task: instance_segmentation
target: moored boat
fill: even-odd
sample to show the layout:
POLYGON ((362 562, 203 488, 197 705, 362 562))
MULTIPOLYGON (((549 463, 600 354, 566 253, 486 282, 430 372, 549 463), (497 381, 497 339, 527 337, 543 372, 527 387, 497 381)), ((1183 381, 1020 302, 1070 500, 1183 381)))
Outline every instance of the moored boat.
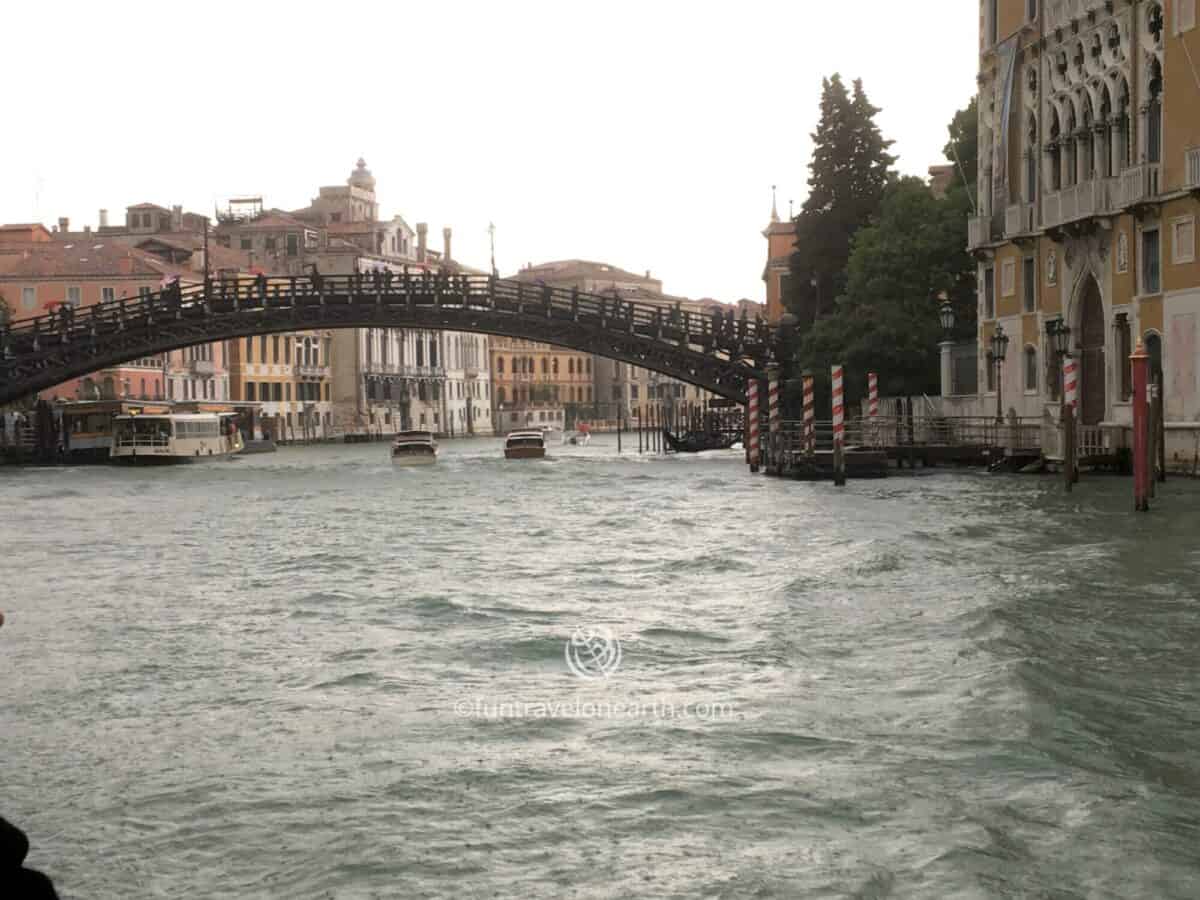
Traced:
POLYGON ((243 449, 244 444, 233 414, 204 413, 184 414, 127 414, 115 417, 110 459, 122 463, 177 463, 228 457, 243 449))
POLYGON ((406 466, 433 465, 437 460, 437 443, 434 433, 427 431, 405 431, 396 433, 393 441, 391 451, 392 464, 406 466))
POLYGON ((663 429, 663 435, 667 450, 679 453, 683 452, 692 453, 710 450, 720 450, 729 449, 738 442, 738 437, 731 434, 723 434, 719 432, 687 432, 680 436, 673 435, 668 429, 663 429))
POLYGON ((504 454, 507 459, 545 458, 545 437, 543 431, 514 431, 506 437, 504 454))

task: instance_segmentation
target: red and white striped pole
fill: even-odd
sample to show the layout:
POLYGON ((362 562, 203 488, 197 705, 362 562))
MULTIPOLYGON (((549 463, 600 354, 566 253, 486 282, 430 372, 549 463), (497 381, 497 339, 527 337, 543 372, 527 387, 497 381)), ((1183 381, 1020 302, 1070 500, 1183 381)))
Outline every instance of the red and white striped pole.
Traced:
POLYGON ((759 415, 758 382, 757 378, 751 378, 747 387, 747 408, 749 447, 749 461, 751 473, 757 472, 759 468, 760 457, 759 434, 759 415))
POLYGON ((1063 418, 1064 468, 1066 489, 1069 493, 1078 477, 1076 466, 1076 415, 1078 376, 1078 362, 1070 356, 1063 356, 1063 374, 1064 396, 1063 418))
POLYGON ((879 411, 878 382, 877 373, 871 372, 868 375, 869 411, 869 416, 873 421, 877 418, 879 411))
POLYGON ((804 375, 803 380, 803 415, 805 451, 810 456, 815 453, 814 383, 814 376, 804 375))
POLYGON ((769 468, 777 473, 781 471, 783 462, 781 458, 780 435, 780 385, 781 367, 774 364, 768 367, 768 412, 769 434, 769 468))
POLYGON ((832 368, 832 399, 834 482, 836 486, 843 486, 845 482, 844 451, 844 374, 843 367, 835 364, 832 368))

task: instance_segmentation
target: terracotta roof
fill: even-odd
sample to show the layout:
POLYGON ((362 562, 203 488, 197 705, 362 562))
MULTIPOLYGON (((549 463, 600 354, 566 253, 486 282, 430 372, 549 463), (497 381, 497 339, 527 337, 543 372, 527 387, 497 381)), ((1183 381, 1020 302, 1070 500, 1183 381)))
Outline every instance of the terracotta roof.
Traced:
POLYGON ((576 259, 540 263, 521 270, 516 277, 528 276, 534 278, 551 275, 555 278, 563 278, 583 276, 601 276, 607 279, 622 280, 627 279, 637 281, 659 281, 652 277, 648 278, 645 274, 633 273, 605 263, 576 259))
POLYGON ((145 254, 123 245, 100 241, 94 242, 45 242, 11 245, 0 250, 0 278, 11 280, 29 280, 41 278, 89 277, 113 277, 124 278, 153 276, 157 270, 145 260, 145 254))

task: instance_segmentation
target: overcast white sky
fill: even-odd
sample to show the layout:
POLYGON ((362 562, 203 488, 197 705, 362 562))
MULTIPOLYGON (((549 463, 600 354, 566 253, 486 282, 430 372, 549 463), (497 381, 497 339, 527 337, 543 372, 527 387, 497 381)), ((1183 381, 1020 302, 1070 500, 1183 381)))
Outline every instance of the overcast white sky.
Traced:
POLYGON ((377 178, 382 213, 430 223, 432 246, 440 247, 442 226, 454 227, 454 257, 485 270, 488 265, 488 221, 495 221, 497 264, 504 275, 527 263, 574 257, 604 261, 661 278, 667 291, 694 297, 760 300, 771 184, 779 184, 780 213, 803 200, 822 75, 861 76, 904 173, 921 174, 941 160, 948 121, 974 94, 979 10, 974 0, 866 0, 832 3, 809 0, 588 0, 444 0, 335 3, 209 0, 204 3, 62 0, 5 7, 5 134, 0 169, 0 221, 95 224, 102 206, 118 222, 126 205, 147 201, 211 214, 215 201, 252 193, 285 210, 306 205, 320 184, 342 183, 361 154, 377 178))

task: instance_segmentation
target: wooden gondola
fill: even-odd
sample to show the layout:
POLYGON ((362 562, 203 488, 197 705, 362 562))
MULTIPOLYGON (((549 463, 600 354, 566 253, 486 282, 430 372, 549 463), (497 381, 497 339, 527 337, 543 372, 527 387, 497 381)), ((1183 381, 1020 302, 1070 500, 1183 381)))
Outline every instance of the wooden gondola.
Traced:
POLYGON ((711 450, 722 450, 731 448, 740 439, 733 434, 714 432, 697 432, 689 431, 680 436, 673 435, 669 430, 663 428, 663 438, 668 451, 679 453, 693 453, 711 450))

